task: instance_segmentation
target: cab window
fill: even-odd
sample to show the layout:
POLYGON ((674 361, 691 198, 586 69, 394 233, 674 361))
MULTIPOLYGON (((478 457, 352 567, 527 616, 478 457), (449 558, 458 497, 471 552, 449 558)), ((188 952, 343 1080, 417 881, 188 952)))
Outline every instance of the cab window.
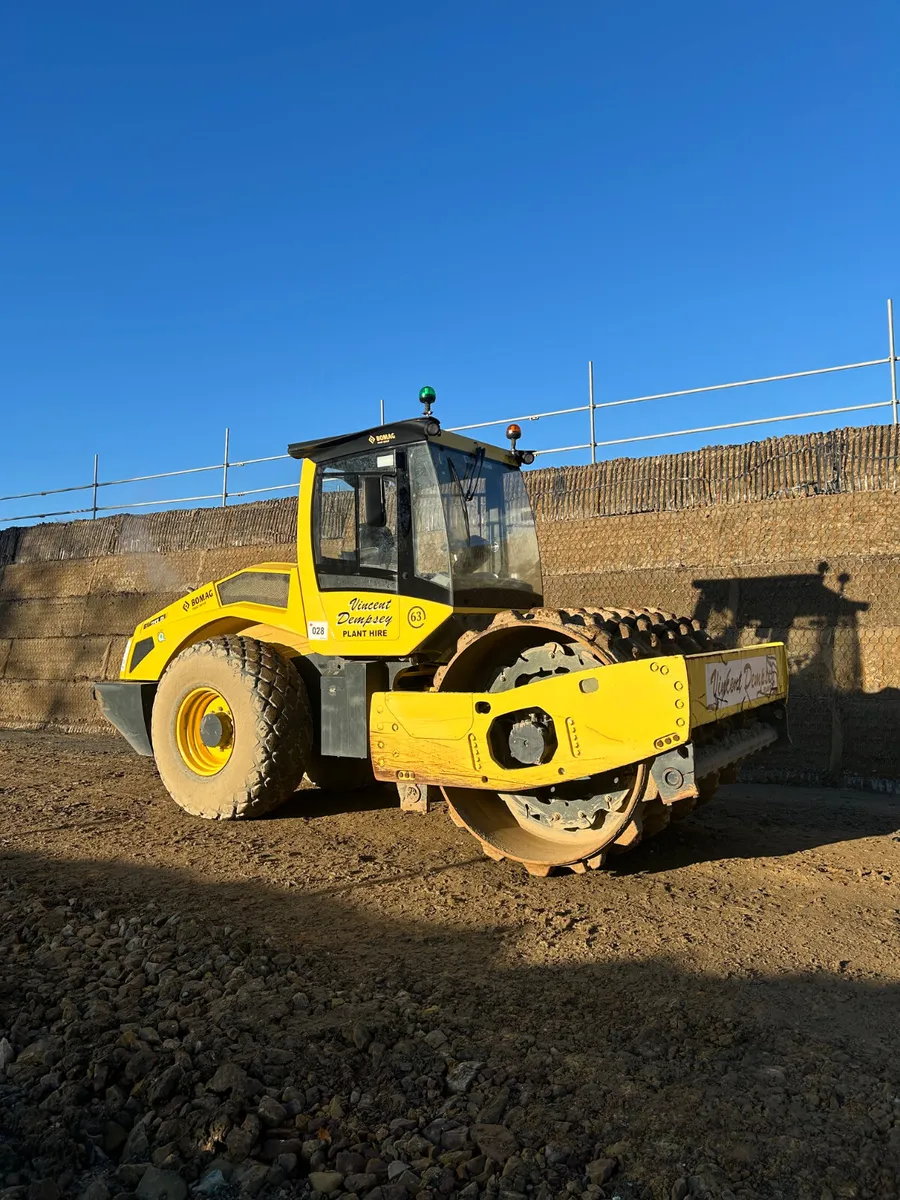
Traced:
POLYGON ((397 479, 393 452, 360 455, 321 465, 317 469, 313 539, 315 559, 320 587, 324 589, 359 588, 396 591, 398 566, 397 533, 397 479))

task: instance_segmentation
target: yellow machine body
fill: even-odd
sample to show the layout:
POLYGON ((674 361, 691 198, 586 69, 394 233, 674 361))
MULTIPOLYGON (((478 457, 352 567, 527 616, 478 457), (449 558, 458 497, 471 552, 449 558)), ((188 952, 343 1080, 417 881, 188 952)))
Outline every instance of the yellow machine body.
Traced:
POLYGON ((363 658, 381 657, 402 658, 410 655, 455 612, 490 611, 457 608, 427 599, 354 588, 343 591, 320 591, 317 580, 311 534, 315 462, 302 461, 298 508, 305 517, 298 521, 297 563, 265 562, 206 583, 138 625, 127 646, 120 676, 123 681, 158 681, 172 657, 199 640, 236 633, 271 643, 289 656, 314 654, 363 658), (257 594, 263 590, 254 586, 254 575, 281 580, 278 604, 231 597, 257 594), (136 646, 142 646, 134 664, 136 646))
MULTIPOLYGON (((124 681, 158 681, 171 659, 182 650, 202 639, 238 633, 272 643, 289 655, 321 654, 361 658, 386 657, 403 658, 413 654, 453 614, 492 614, 498 609, 481 605, 452 605, 425 598, 355 587, 344 590, 321 590, 318 583, 312 539, 316 463, 304 458, 300 473, 297 534, 297 563, 264 562, 204 584, 138 625, 127 646, 120 677, 124 681), (276 576, 284 580, 277 604, 242 598, 235 581, 246 582, 245 594, 254 594, 252 575, 276 576), (135 662, 135 646, 144 644, 135 662)), ((432 440, 450 448, 468 449, 475 443, 443 431, 432 440)), ((515 456, 499 448, 478 445, 488 459, 515 467, 515 456)))
POLYGON ((571 779, 598 774, 647 759, 688 742, 695 728, 786 699, 788 675, 784 644, 766 643, 746 649, 633 661, 543 680, 500 693, 444 693, 382 692, 371 697, 370 747, 376 776, 382 780, 437 784, 515 793, 571 779), (554 723, 556 750, 548 761, 528 767, 504 768, 492 752, 490 732, 498 720, 510 714, 535 708, 544 711, 554 723), (716 678, 734 682, 732 695, 715 692, 716 678))
POLYGON ((201 640, 237 633, 272 644, 287 656, 315 654, 367 658, 387 656, 402 658, 412 654, 424 639, 453 615, 453 607, 426 600, 359 590, 319 594, 313 577, 305 587, 301 581, 304 573, 294 563, 274 562, 255 565, 201 586, 138 625, 127 645, 120 675, 122 681, 156 682, 177 653, 201 640), (283 606, 246 600, 223 601, 221 591, 232 582, 246 584, 252 592, 253 575, 283 578, 286 602, 283 606), (136 663, 132 665, 137 647, 142 647, 136 663))

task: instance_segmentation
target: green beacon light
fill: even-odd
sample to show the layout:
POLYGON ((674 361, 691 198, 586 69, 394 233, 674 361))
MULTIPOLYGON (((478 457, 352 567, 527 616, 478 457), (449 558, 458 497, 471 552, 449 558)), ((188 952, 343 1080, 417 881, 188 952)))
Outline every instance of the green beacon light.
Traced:
POLYGON ((419 393, 419 400, 424 407, 424 414, 426 417, 431 416, 432 405, 436 402, 436 393, 434 388, 427 386, 421 389, 419 393))

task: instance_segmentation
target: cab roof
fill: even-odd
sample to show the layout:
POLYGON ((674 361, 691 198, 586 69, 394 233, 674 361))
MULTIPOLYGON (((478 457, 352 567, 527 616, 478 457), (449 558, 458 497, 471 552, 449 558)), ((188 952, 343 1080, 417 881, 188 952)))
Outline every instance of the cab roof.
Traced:
POLYGON ((435 416, 415 418, 342 435, 292 443, 287 447, 290 457, 321 462, 378 449, 388 449, 428 441, 459 450, 473 452, 482 448, 490 458, 495 458, 512 466, 519 466, 519 461, 511 451, 442 430, 435 416))

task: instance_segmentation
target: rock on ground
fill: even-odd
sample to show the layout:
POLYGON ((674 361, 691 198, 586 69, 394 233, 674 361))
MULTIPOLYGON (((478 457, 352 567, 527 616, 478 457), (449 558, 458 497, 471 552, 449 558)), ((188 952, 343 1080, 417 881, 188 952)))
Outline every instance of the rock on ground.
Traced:
POLYGON ((820 791, 736 789, 675 831, 669 847, 641 849, 614 872, 534 881, 511 866, 481 861, 440 811, 423 818, 382 810, 335 814, 314 792, 302 792, 283 818, 215 827, 187 819, 163 796, 150 765, 101 740, 0 738, 0 1200, 185 1200, 188 1195, 400 1200, 554 1200, 579 1196, 592 1200, 897 1200, 900 1174, 900 910, 896 811, 886 799, 820 791))

